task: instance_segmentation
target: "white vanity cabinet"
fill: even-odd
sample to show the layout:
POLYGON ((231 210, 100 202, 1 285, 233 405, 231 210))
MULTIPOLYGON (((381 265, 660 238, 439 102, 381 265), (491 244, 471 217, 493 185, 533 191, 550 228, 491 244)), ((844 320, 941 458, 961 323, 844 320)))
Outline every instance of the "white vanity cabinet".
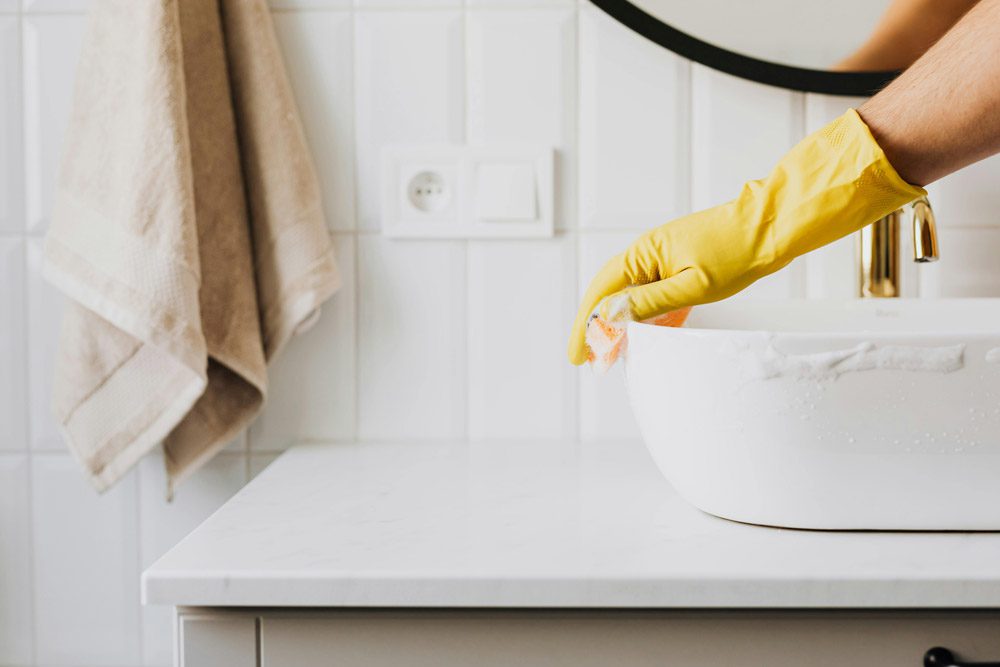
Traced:
POLYGON ((509 667, 514 665, 540 667, 661 667, 673 665, 688 667, 845 667, 855 665, 876 665, 880 667, 920 667, 926 650, 939 645, 952 647, 963 661, 984 661, 1000 657, 1000 613, 966 612, 886 612, 558 611, 273 611, 222 613, 189 610, 180 613, 181 667, 274 667, 509 667))
POLYGON ((963 661, 1000 661, 1000 535, 989 533, 865 533, 792 531, 737 524, 705 515, 681 502, 661 478, 640 443, 316 444, 291 449, 144 574, 144 602, 175 606, 177 666, 259 667, 507 666, 640 667, 845 666, 918 667, 931 646, 946 646, 963 661))

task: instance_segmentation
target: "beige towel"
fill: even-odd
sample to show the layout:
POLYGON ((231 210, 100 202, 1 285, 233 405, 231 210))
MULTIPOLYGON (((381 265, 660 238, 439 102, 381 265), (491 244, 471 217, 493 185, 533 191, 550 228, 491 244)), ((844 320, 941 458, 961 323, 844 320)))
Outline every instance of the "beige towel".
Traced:
POLYGON ((266 364, 340 286, 330 237, 324 223, 318 186, 265 0, 94 0, 89 30, 79 65, 75 101, 45 255, 45 276, 71 299, 64 320, 54 388, 54 408, 68 444, 98 489, 105 490, 152 448, 162 441, 171 489, 237 435, 260 410, 266 394, 266 364))

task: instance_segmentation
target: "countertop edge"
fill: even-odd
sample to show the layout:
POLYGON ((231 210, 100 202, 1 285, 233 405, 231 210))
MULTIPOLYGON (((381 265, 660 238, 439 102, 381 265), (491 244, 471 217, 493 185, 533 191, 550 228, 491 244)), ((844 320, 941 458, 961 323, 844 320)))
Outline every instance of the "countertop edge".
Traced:
POLYGON ((738 579, 728 580, 644 580, 637 578, 613 580, 530 580, 476 579, 447 577, 418 579, 303 576, 273 578, 243 577, 220 574, 147 573, 142 580, 142 600, 144 605, 198 606, 352 608, 362 607, 397 608, 680 609, 685 608, 814 609, 995 609, 1000 598, 1000 580, 978 581, 946 580, 902 581, 887 579, 863 579, 832 581, 738 579))

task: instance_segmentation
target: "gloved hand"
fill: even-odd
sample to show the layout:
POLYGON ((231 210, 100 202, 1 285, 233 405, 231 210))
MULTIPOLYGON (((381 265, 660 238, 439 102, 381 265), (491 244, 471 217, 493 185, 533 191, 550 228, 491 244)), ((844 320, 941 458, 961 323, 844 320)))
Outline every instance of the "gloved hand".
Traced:
POLYGON ((825 127, 802 140, 777 165, 766 179, 746 182, 736 200, 674 220, 642 235, 623 253, 611 259, 594 278, 586 292, 573 325, 568 352, 571 363, 582 364, 590 357, 584 335, 589 319, 606 298, 626 289, 633 318, 641 321, 679 308, 716 301, 733 295, 760 278, 781 269, 798 256, 839 239, 926 194, 923 189, 906 183, 896 172, 856 111, 852 109, 825 127))

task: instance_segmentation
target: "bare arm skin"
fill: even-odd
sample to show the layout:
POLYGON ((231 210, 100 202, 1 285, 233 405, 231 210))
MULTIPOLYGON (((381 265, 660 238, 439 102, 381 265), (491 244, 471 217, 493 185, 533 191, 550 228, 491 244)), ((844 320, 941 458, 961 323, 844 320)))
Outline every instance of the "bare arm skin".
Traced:
POLYGON ((858 111, 900 176, 912 184, 924 186, 967 165, 1000 152, 1000 0, 982 0, 939 41, 891 84, 862 106, 858 111))
POLYGON ((864 44, 855 52, 833 67, 836 71, 876 71, 901 70, 910 66, 967 13, 979 0, 893 0, 864 44))

